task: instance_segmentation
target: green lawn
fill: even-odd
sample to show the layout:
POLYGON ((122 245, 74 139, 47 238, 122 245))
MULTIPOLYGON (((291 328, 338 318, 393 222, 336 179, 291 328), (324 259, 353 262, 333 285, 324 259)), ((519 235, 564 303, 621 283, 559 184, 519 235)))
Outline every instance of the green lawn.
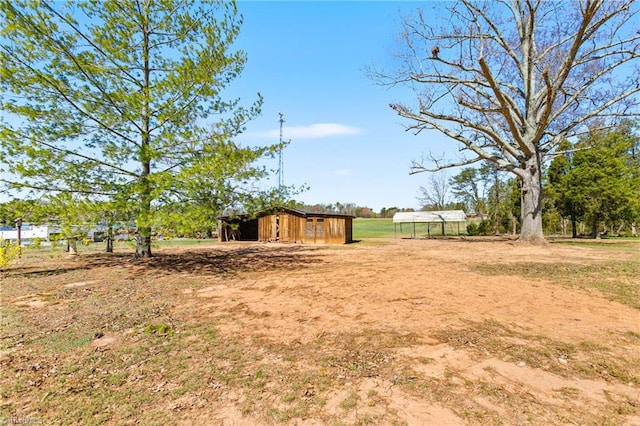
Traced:
POLYGON ((364 238, 375 238, 394 237, 394 225, 391 218, 355 218, 353 221, 353 239, 358 240, 364 238))
MULTIPOLYGON (((392 218, 357 218, 353 220, 353 240, 359 240, 365 238, 411 238, 414 233, 416 238, 424 238, 428 236, 427 225, 423 223, 412 224, 408 223, 394 225, 392 218)), ((447 235, 458 235, 459 230, 463 232, 466 228, 462 223, 458 229, 458 224, 448 224, 446 231, 447 235)), ((429 235, 434 236, 442 235, 441 225, 434 223, 430 225, 429 235)))
MULTIPOLYGON (((412 232, 412 228, 410 224, 403 224, 401 229, 399 225, 395 228, 392 218, 357 218, 353 220, 353 236, 354 240, 359 240, 365 238, 400 238, 402 237, 407 238, 411 237, 412 232)), ((418 235, 421 236, 421 230, 418 230, 418 235)), ((425 228, 423 224, 421 228, 425 228)), ((421 225, 415 225, 419 227, 421 225)))

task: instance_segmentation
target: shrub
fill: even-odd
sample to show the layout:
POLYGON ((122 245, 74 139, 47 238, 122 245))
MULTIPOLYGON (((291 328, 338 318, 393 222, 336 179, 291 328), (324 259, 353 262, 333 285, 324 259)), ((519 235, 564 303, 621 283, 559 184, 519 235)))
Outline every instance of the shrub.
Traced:
POLYGON ((472 222, 467 225, 467 234, 470 236, 481 236, 492 235, 493 232, 491 224, 489 221, 484 220, 480 222, 472 222))
POLYGON ((13 243, 10 241, 5 240, 0 238, 0 270, 3 270, 5 266, 9 264, 13 260, 19 257, 21 253, 21 248, 17 242, 13 243))
POLYGON ((490 221, 484 220, 480 222, 478 229, 478 235, 484 235, 482 236, 492 235, 493 233, 492 225, 491 225, 490 221))

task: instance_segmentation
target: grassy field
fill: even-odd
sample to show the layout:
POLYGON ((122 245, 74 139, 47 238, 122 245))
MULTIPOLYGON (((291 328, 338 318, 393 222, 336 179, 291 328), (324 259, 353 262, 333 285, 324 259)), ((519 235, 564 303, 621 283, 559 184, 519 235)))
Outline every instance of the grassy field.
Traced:
MULTIPOLYGON (((424 238, 429 235, 434 236, 438 236, 442 234, 440 224, 431 224, 428 232, 426 224, 411 224, 407 223, 394 225, 392 218, 356 218, 353 222, 353 239, 358 240, 369 238, 410 238, 414 236, 418 238, 424 238)), ((456 224, 449 224, 446 229, 447 235, 457 235, 465 232, 465 226, 461 224, 459 228, 456 224)))
POLYGON ((365 238, 392 238, 396 235, 394 231, 394 225, 391 218, 357 218, 353 220, 353 239, 358 240, 365 238))
MULTIPOLYGON (((394 225, 392 218, 357 218, 353 220, 353 236, 354 240, 359 240, 371 238, 411 238, 414 234, 414 229, 412 224, 394 225)), ((628 238, 612 237, 599 240, 589 238, 575 239, 565 236, 547 236, 548 240, 553 243, 616 250, 635 250, 640 251, 640 246, 636 244, 640 241, 640 238, 626 237, 628 238)), ((451 224, 446 228, 447 235, 453 236, 466 232, 466 225, 460 224, 459 230, 456 224, 451 224)), ((423 238, 427 237, 426 224, 415 224, 415 237, 419 238, 423 238)), ((441 236, 441 229, 439 224, 431 224, 429 232, 432 237, 441 236)), ((469 220, 467 224, 472 223, 469 220)))

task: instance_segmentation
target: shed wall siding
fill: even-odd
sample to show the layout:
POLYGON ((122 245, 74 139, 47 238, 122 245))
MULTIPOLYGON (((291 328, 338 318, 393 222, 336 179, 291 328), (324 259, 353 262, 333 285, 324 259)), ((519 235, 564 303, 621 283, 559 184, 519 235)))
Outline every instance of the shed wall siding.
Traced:
POLYGON ((346 222, 344 218, 325 218, 325 242, 330 243, 344 243, 346 234, 346 222))
POLYGON ((271 233, 271 216, 266 216, 258 218, 258 241, 269 241, 271 233))
POLYGON ((322 217, 304 217, 286 213, 266 215, 258 218, 258 240, 264 242, 268 242, 309 243, 313 244, 332 243, 349 243, 352 239, 352 218, 322 217))
POLYGON ((285 242, 294 243, 298 241, 299 227, 299 221, 297 216, 289 214, 283 213, 275 216, 279 216, 279 230, 278 241, 285 242))
POLYGON ((299 242, 303 242, 300 233, 300 220, 303 219, 291 214, 283 213, 279 214, 268 215, 258 218, 258 223, 259 231, 258 240, 264 242, 272 242, 277 241, 294 243, 299 242))

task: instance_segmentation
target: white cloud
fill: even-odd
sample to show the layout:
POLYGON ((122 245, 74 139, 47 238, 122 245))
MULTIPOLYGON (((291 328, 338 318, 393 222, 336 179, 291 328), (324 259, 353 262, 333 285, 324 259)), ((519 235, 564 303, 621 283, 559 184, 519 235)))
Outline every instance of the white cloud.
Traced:
MULTIPOLYGON (((294 140, 299 139, 315 139, 335 136, 354 135, 359 134, 363 131, 359 128, 335 123, 318 123, 305 126, 283 126, 283 138, 286 140, 290 139, 294 140)), ((272 139, 278 139, 280 134, 280 129, 274 129, 268 131, 256 133, 259 136, 272 139)))
POLYGON ((352 170, 350 169, 339 169, 333 171, 333 175, 338 176, 347 176, 352 174, 352 170))

